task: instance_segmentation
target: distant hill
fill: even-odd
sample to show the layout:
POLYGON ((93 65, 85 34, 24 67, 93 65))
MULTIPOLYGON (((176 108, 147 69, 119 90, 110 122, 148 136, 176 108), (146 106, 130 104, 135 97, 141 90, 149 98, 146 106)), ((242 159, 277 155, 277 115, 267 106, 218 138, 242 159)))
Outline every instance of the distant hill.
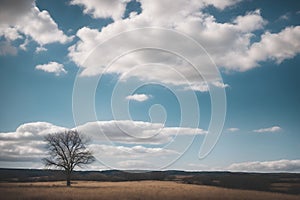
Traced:
MULTIPOLYGON (((169 171, 159 171, 143 172, 141 171, 133 173, 127 171, 111 170, 107 170, 105 171, 74 171, 73 176, 73 180, 100 181, 131 181, 150 180, 171 181, 175 181, 190 184, 206 185, 237 189, 241 189, 276 192, 292 194, 300 194, 300 174, 296 173, 262 173, 220 172, 191 172, 171 170, 169 171)), ((2 169, 0 171, 0 182, 26 182, 49 181, 59 181, 64 180, 64 172, 59 170, 22 169, 2 169)))

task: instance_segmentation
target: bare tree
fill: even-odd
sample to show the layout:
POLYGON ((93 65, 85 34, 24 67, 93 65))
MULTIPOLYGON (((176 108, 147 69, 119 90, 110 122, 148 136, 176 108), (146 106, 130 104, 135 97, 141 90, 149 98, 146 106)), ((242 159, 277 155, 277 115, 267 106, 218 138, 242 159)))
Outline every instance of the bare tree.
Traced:
POLYGON ((82 167, 82 165, 89 164, 96 160, 95 159, 91 152, 86 147, 89 140, 78 133, 78 131, 69 130, 64 132, 49 134, 45 137, 45 141, 47 142, 47 146, 49 157, 43 159, 45 166, 49 167, 53 166, 60 169, 64 169, 66 174, 66 182, 67 186, 71 186, 71 176, 73 169, 77 166, 82 167))

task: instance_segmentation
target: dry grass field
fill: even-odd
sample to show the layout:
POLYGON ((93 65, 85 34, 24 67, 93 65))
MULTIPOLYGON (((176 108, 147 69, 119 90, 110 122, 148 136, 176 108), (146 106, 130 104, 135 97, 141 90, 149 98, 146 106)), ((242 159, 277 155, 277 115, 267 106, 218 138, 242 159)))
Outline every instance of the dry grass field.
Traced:
POLYGON ((12 199, 27 200, 32 199, 37 200, 41 199, 46 200, 55 199, 60 200, 83 199, 154 199, 173 199, 171 200, 180 199, 222 199, 226 200, 233 199, 251 199, 260 200, 275 199, 279 200, 288 199, 292 200, 300 199, 300 196, 266 192, 229 189, 207 186, 185 184, 167 181, 143 181, 121 182, 109 182, 75 181, 71 188, 67 188, 64 182, 47 182, 25 183, 0 183, 0 190, 1 194, 0 199, 12 199))

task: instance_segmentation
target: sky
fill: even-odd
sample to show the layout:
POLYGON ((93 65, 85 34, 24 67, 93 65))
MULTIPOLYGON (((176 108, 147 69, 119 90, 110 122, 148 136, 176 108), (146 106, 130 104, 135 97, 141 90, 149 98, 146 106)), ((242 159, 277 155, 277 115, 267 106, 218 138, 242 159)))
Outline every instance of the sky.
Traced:
POLYGON ((299 91, 300 81, 300 4, 293 0, 280 1, 238 0, 104 0, 0 0, 0 15, 0 111, 0 168, 44 168, 41 160, 46 154, 44 136, 51 133, 63 132, 69 129, 77 130, 92 139, 88 147, 93 151, 97 161, 81 170, 127 169, 212 171, 216 170, 272 172, 300 172, 300 95, 299 91))

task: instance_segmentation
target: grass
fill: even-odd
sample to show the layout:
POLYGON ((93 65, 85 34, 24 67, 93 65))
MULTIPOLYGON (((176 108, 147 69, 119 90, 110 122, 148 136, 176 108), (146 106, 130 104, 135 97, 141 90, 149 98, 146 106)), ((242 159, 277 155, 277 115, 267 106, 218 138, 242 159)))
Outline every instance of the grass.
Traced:
POLYGON ((267 192, 231 189, 220 188, 218 187, 197 185, 185 184, 169 181, 143 181, 121 182, 104 182, 82 181, 75 181, 70 189, 66 187, 64 182, 42 182, 20 183, 0 183, 1 199, 5 199, 10 200, 10 199, 27 200, 31 199, 35 200, 44 199, 42 200, 54 199, 61 200, 84 199, 150 199, 170 199, 174 200, 179 199, 222 199, 226 200, 233 199, 242 199, 246 200, 249 199, 262 200, 275 199, 279 200, 288 199, 286 200, 300 199, 300 195, 291 195, 267 192))

